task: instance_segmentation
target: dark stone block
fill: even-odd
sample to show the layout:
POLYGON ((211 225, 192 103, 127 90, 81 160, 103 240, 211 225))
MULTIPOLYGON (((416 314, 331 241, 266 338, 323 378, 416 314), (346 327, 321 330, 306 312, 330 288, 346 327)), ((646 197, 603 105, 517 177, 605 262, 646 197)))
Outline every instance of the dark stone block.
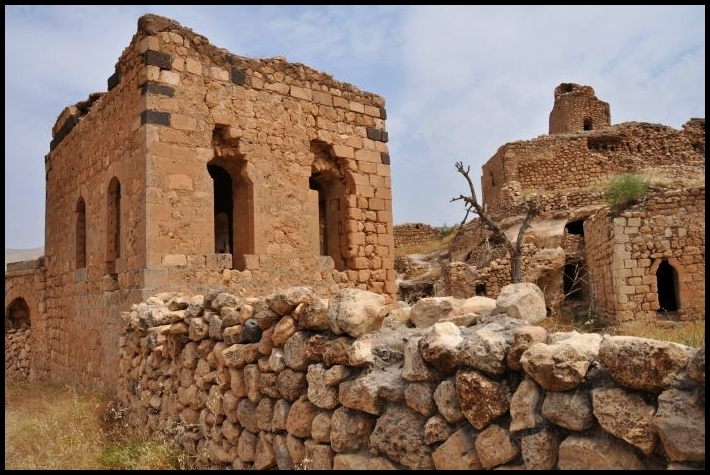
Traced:
POLYGON ((79 121, 79 115, 77 114, 71 116, 64 122, 54 138, 52 140, 50 144, 50 150, 53 150, 69 133, 73 128, 79 121))
POLYGON ((231 82, 235 84, 236 85, 244 85, 246 81, 246 74, 245 72, 235 68, 233 68, 231 72, 231 82))
POLYGON ((120 75, 118 70, 117 70, 108 78, 107 82, 107 86, 109 91, 119 84, 120 80, 120 75))
POLYGON ((167 70, 171 69, 171 56, 168 54, 156 51, 149 50, 144 53, 144 59, 146 65, 152 65, 157 66, 161 69, 167 70))
POLYGON ((141 113, 141 125, 149 124, 170 126, 170 113, 158 111, 147 110, 141 113))
POLYGON ((381 141, 382 137, 382 131, 378 129, 372 127, 368 127, 366 130, 366 134, 369 139, 377 141, 381 141))
POLYGON ((141 95, 150 94, 161 95, 169 97, 173 97, 175 90, 173 87, 152 82, 145 82, 141 87, 141 95))
POLYGON ((390 155, 387 153, 382 152, 381 155, 381 162, 386 165, 390 165, 390 155))

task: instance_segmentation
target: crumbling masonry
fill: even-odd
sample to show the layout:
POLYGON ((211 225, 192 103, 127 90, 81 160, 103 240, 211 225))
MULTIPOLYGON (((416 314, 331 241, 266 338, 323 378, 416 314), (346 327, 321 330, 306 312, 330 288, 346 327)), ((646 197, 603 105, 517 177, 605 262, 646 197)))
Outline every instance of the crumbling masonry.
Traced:
MULTIPOLYGON (((562 83, 554 90, 554 105, 549 117, 549 134, 532 139, 504 144, 482 168, 482 195, 486 208, 503 226, 509 238, 514 243, 525 211, 525 198, 537 197, 541 211, 526 234, 524 244, 524 281, 536 283, 544 291, 549 311, 554 312, 565 306, 574 312, 598 317, 611 322, 654 322, 660 320, 705 320, 705 118, 690 118, 680 131, 664 125, 632 122, 611 125, 609 104, 598 99, 591 87, 562 83), (603 196, 604 184, 615 174, 637 172, 645 177, 665 177, 657 184, 652 183, 648 195, 619 214, 612 213, 603 196)), ((450 246, 450 262, 444 274, 445 284, 439 293, 461 298, 480 295, 496 298, 501 288, 510 282, 510 261, 500 243, 492 242, 490 234, 477 218, 461 230, 450 246)))

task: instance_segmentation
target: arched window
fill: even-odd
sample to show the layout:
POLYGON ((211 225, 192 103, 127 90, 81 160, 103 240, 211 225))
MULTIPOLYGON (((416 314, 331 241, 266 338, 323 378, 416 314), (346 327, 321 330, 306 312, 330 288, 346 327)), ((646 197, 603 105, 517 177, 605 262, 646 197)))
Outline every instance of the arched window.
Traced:
POLYGON ((245 255, 254 253, 254 221, 253 198, 253 186, 246 173, 246 162, 230 157, 214 161, 207 166, 209 173, 213 180, 214 192, 214 225, 215 253, 232 254, 234 268, 243 271, 246 267, 245 255))
POLYGON ((121 241, 120 223, 121 211, 121 187, 117 178, 113 177, 109 183, 107 191, 107 206, 106 229, 106 237, 107 247, 106 260, 112 262, 120 257, 121 241))
POLYGON ((86 268, 86 211, 84 199, 81 196, 78 200, 76 207, 75 228, 75 235, 76 269, 86 268))

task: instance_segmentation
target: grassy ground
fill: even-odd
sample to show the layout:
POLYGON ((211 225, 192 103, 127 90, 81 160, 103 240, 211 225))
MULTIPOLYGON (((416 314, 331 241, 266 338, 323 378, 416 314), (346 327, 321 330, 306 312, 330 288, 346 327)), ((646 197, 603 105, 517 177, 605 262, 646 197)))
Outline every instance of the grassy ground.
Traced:
POLYGON ((127 435, 121 413, 112 408, 111 402, 107 397, 93 393, 79 394, 63 384, 14 382, 5 379, 5 469, 28 470, 75 470, 90 469, 113 470, 166 470, 191 468, 186 456, 168 445, 149 440, 138 440, 127 435))

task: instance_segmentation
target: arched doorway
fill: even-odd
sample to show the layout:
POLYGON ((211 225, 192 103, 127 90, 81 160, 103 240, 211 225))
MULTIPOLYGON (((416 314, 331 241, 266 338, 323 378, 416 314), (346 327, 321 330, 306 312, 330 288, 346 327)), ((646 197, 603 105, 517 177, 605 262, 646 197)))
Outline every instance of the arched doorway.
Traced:
POLYGON ((31 325, 30 312, 29 306, 23 298, 19 297, 13 300, 7 308, 5 314, 5 331, 12 329, 20 330, 29 329, 31 325))
POLYGON ((678 287, 678 278, 676 269, 666 260, 662 260, 658 266, 656 274, 658 293, 659 312, 673 312, 679 310, 678 287))

